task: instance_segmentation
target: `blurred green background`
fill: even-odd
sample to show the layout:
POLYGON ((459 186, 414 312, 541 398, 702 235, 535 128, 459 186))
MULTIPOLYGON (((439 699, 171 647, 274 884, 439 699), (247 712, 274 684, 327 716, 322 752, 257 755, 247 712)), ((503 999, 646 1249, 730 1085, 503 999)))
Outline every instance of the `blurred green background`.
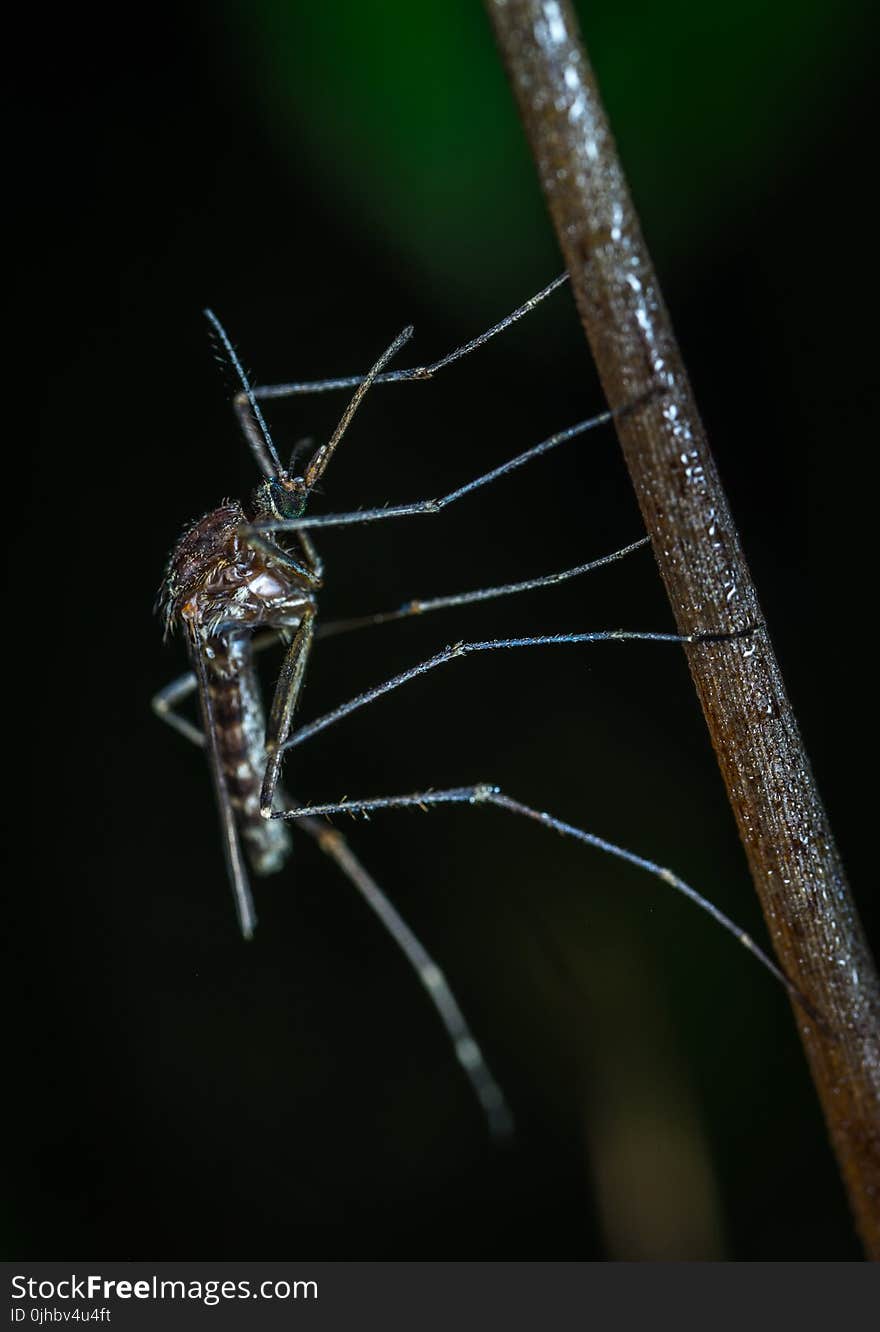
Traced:
MULTIPOLYGON (((346 204, 391 252, 441 280, 506 293, 506 272, 525 271, 538 286, 554 258, 553 243, 503 72, 487 37, 487 19, 481 4, 411 5, 402 0, 368 4, 349 0, 308 8, 279 0, 229 8, 230 20, 244 44, 255 92, 274 143, 346 204), (486 247, 491 245, 494 261, 487 273, 486 247)), ((681 0, 662 6, 638 0, 625 6, 582 5, 579 11, 588 29, 591 58, 601 77, 606 103, 657 257, 685 263, 697 238, 729 224, 743 205, 771 187, 777 173, 791 163, 793 141, 820 133, 829 105, 850 84, 861 5, 743 3, 706 8, 681 0)))
MULTIPOLYGON (((40 447, 28 450, 11 586, 50 589, 40 613, 51 631, 27 659, 31 807, 12 915, 10 975, 21 1023, 17 1192, 9 1255, 140 1257, 852 1258, 860 1254, 784 997, 746 954, 661 884, 490 810, 388 815, 351 829, 352 842, 446 971, 513 1104, 521 1131, 513 1150, 496 1154, 419 986, 353 892, 306 842, 283 877, 257 885, 261 930, 249 948, 237 940, 204 761, 149 716, 149 696, 184 665, 180 644, 163 647, 150 607, 166 555, 184 522, 255 482, 207 345, 200 308, 215 307, 260 383, 362 371, 405 323, 416 323, 415 362, 430 359, 480 331, 548 281, 560 265, 485 16, 477 3, 153 5, 134 28, 109 14, 59 18, 41 35, 39 76, 21 85, 25 244, 13 256, 28 295, 16 329, 37 368, 40 447)), ((874 508, 860 462, 874 454, 877 421, 871 69, 875 22, 856 4, 702 6, 583 5, 584 32, 817 772, 869 927, 877 934, 863 708, 875 671, 865 639, 874 508)), ((309 799, 486 781, 674 868, 761 938, 764 931, 682 656, 672 647, 613 646, 479 657, 431 676, 299 750, 288 783, 309 799)), ((438 494, 603 406, 567 292, 563 291, 508 334, 431 385, 374 392, 328 474, 320 504, 332 510, 438 494)), ((392 523, 325 536, 327 619, 568 567, 636 539, 641 525, 612 433, 587 437, 431 522, 392 523)), ((304 719, 457 639, 583 628, 670 628, 651 557, 643 553, 574 585, 318 645, 304 698, 304 719)), ((274 405, 269 419, 283 451, 303 434, 326 435, 342 405, 321 398, 274 405)))

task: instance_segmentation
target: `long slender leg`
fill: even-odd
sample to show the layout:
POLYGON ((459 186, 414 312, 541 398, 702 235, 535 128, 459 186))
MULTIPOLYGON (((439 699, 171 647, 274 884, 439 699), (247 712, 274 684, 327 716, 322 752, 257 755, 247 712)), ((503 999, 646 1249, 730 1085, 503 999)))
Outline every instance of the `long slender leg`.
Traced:
POLYGON ((560 834, 570 837, 631 864, 660 879, 700 908, 751 952, 814 1020, 822 1022, 814 1007, 786 975, 739 925, 672 871, 611 842, 513 799, 496 786, 488 784, 475 785, 438 791, 430 790, 411 794, 310 805, 273 813, 271 818, 296 820, 343 813, 367 816, 374 811, 418 808, 424 811, 439 805, 493 805, 516 815, 530 819, 560 834))
POLYGON ((291 519, 268 519, 255 522, 244 527, 243 534, 289 531, 298 532, 308 528, 354 525, 394 518, 438 513, 458 500, 572 439, 636 409, 646 401, 645 396, 615 412, 607 411, 561 431, 458 488, 439 498, 419 500, 406 504, 359 510, 350 513, 314 515, 291 519))
POLYGON ((618 641, 641 641, 686 644, 733 641, 751 634, 755 630, 751 627, 735 633, 704 633, 689 635, 618 630, 580 633, 565 633, 458 643, 446 647, 431 657, 347 701, 323 716, 295 731, 283 744, 283 750, 296 746, 385 694, 448 662, 480 652, 538 646, 556 646, 618 641))
POLYGON ((152 709, 156 715, 192 743, 200 746, 204 746, 204 735, 194 724, 174 711, 174 707, 198 689, 198 681, 195 673, 191 671, 184 674, 172 681, 155 694, 151 702, 152 709))
MULTIPOLYGON (((430 380, 440 371, 484 344, 534 309, 543 300, 567 281, 568 273, 556 278, 538 293, 488 330, 429 365, 404 369, 377 375, 372 382, 380 384, 430 380)), ((252 387, 253 397, 258 400, 279 399, 297 395, 306 395, 357 387, 367 378, 364 374, 348 377, 252 387)), ((240 393, 234 402, 246 434, 248 432, 241 415, 251 406, 245 393, 240 393)))
POLYGON ((289 733, 292 719, 301 690, 313 639, 315 608, 310 606, 305 609, 295 636, 286 654, 275 690, 268 719, 265 744, 267 761, 261 792, 261 808, 271 810, 283 755, 283 747, 289 733))
POLYGON ((555 585, 622 559, 627 555, 649 544, 651 538, 645 537, 614 552, 570 569, 520 582, 479 589, 468 592, 427 599, 410 600, 396 610, 327 623, 321 626, 316 634, 318 638, 333 636, 367 627, 376 626, 442 609, 462 606, 555 585))
POLYGON ((311 538, 307 532, 303 531, 296 534, 298 540, 316 581, 316 586, 321 584, 323 577, 323 563, 317 551, 311 538))
POLYGON ((509 1137, 513 1129, 513 1119, 505 1098, 480 1049, 443 973, 394 907, 354 854, 341 834, 324 823, 306 816, 297 822, 317 841, 323 851, 330 856, 357 889, 405 955, 438 1013, 460 1063, 486 1116, 490 1133, 496 1140, 509 1137))
MULTIPOLYGON (((486 1116, 490 1133, 497 1141, 509 1137, 513 1128, 512 1116, 501 1089, 495 1079, 441 970, 355 855, 341 834, 318 819, 302 816, 297 822, 334 861, 362 895, 381 923, 398 945, 415 971, 430 1000, 438 1013, 460 1063, 486 1116)), ((155 701, 164 696, 169 706, 194 692, 198 684, 195 673, 190 672, 173 682, 157 695, 155 701)), ((203 734, 187 722, 184 727, 178 725, 181 720, 167 711, 158 713, 194 743, 204 745, 203 734)), ((269 645, 266 640, 258 641, 260 646, 269 645)))

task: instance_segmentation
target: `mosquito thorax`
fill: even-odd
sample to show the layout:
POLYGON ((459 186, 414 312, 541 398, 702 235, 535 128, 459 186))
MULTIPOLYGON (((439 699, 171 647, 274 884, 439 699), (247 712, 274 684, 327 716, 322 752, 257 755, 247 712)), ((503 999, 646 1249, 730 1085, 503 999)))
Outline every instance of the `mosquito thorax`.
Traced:
POLYGON ((261 484, 253 493, 252 500, 255 516, 285 520, 298 518, 303 514, 308 496, 308 490, 303 477, 291 477, 285 473, 277 477, 271 477, 261 484))

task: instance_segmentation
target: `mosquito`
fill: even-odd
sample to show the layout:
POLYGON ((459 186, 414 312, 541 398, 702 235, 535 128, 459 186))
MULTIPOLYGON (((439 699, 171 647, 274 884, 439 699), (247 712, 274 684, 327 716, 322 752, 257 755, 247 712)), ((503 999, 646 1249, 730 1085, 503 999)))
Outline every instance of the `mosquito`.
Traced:
MULTIPOLYGON (((364 898, 404 953, 436 1009, 486 1117, 491 1136, 503 1139, 513 1128, 509 1106, 441 970, 328 818, 334 815, 445 806, 496 807, 633 864, 687 897, 744 945, 799 1002, 805 1002, 796 987, 744 930, 672 871, 592 833, 522 803, 490 783, 304 806, 290 800, 280 783, 284 755, 356 711, 429 672, 466 656, 490 651, 583 645, 612 640, 692 644, 730 639, 730 634, 678 634, 619 630, 548 634, 453 643, 395 676, 369 688, 296 730, 293 721, 315 635, 323 568, 310 531, 437 514, 519 468, 609 422, 616 413, 607 411, 564 429, 440 497, 334 514, 305 515, 307 506, 369 389, 380 384, 430 380, 527 314, 567 280, 564 274, 485 332, 431 364, 387 372, 386 367, 413 335, 409 326, 393 340, 366 375, 253 387, 220 320, 210 309, 204 313, 239 385, 233 400, 236 416, 262 477, 246 503, 231 499, 187 526, 172 550, 156 602, 167 633, 183 631, 192 668, 160 691, 152 700, 156 714, 206 753, 219 810, 223 846, 241 931, 246 940, 253 935, 257 919, 247 870, 261 877, 281 870, 290 852, 290 823, 312 836, 364 898), (281 462, 259 401, 346 389, 355 390, 328 442, 318 445, 302 471, 281 462), (266 718, 255 668, 255 653, 278 642, 286 647, 279 677, 266 718), (176 709, 193 692, 198 694, 201 730, 176 709)), ((646 536, 593 561, 528 580, 407 603, 395 610, 325 625, 328 635, 552 586, 623 558, 648 543, 646 536)), ((621 410, 639 411, 644 397, 621 410)))

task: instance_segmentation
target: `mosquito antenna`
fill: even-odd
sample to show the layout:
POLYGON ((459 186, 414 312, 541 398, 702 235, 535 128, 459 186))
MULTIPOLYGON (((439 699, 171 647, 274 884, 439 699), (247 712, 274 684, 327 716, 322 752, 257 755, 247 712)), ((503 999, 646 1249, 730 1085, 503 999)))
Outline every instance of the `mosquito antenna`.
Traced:
POLYGON ((292 449, 289 462, 288 471, 292 473, 294 471, 297 460, 314 448, 315 441, 313 436, 307 436, 296 441, 292 449))
POLYGON ((331 458, 367 392, 376 378, 388 362, 412 337, 414 329, 411 324, 403 330, 377 361, 357 388, 330 440, 318 448, 306 469, 305 478, 306 487, 310 490, 317 484, 327 467, 331 458))
POLYGON ((259 434, 245 416, 240 417, 251 449, 260 468, 267 478, 277 477, 283 470, 281 462, 274 445, 267 425, 243 366, 222 324, 211 309, 206 308, 203 312, 220 342, 229 362, 235 370, 252 415, 259 428, 259 434))

